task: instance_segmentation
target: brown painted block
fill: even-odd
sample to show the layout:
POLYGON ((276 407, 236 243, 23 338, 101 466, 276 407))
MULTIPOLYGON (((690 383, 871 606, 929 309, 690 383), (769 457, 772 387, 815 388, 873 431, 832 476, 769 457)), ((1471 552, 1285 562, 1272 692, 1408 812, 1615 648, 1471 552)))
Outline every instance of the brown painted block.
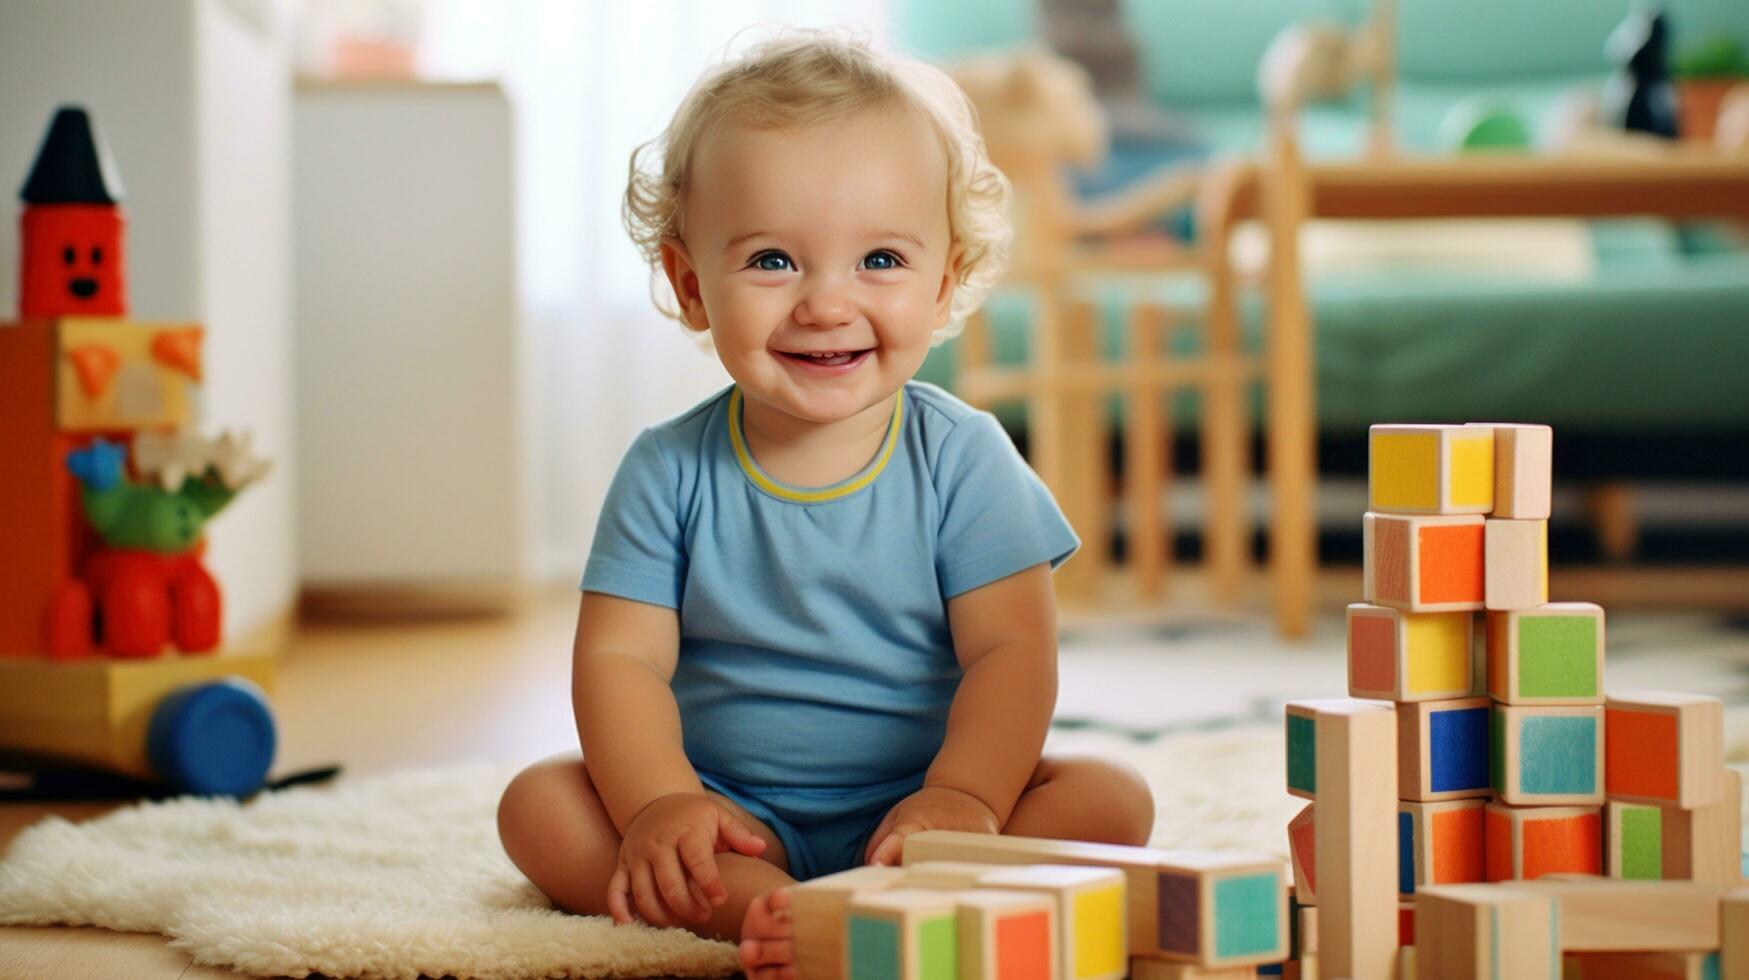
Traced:
POLYGON ((1350 696, 1402 702, 1458 698, 1473 694, 1474 618, 1470 613, 1409 613, 1388 607, 1357 603, 1347 607, 1348 689, 1350 696))

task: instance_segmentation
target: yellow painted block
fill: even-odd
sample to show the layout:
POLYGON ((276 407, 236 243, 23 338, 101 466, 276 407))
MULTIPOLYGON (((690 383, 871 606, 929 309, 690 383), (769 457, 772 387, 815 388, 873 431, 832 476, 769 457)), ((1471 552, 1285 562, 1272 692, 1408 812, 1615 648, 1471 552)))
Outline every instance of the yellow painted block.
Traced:
POLYGON ((1495 469, 1494 429, 1486 427, 1436 424, 1374 425, 1369 429, 1369 510, 1382 513, 1451 515, 1488 513, 1494 507, 1495 469))
POLYGON ((1441 441, 1436 433, 1387 434, 1374 431, 1370 441, 1370 459, 1372 506, 1373 510, 1418 512, 1436 510, 1439 505, 1438 473, 1441 441))
POLYGON ((161 698, 184 685, 233 676, 249 679, 271 694, 274 685, 275 657, 271 653, 215 655, 167 655, 146 659, 95 658, 66 662, 37 658, 0 658, 0 747, 44 754, 143 778, 155 778, 145 755, 146 728, 161 698))
POLYGON ((100 431, 182 427, 192 420, 190 385, 196 381, 181 369, 154 355, 153 348, 161 333, 199 330, 195 323, 140 323, 121 318, 67 317, 57 322, 58 346, 56 369, 56 416, 59 427, 67 431, 100 431), (83 348, 106 348, 117 357, 117 369, 100 391, 90 394, 81 386, 71 351, 83 348))
POLYGON ((1455 507, 1477 507, 1492 508, 1494 497, 1494 449, 1491 431, 1487 437, 1472 435, 1475 429, 1453 435, 1450 451, 1450 504, 1455 507))
POLYGON ((1466 615, 1410 615, 1402 616, 1405 625, 1407 650, 1421 652, 1420 656, 1407 656, 1407 690, 1409 694, 1465 690, 1471 685, 1471 626, 1466 615))
POLYGON ((1117 886, 1083 892, 1074 898, 1076 977, 1102 976, 1125 969, 1127 963, 1126 912, 1123 887, 1117 886))

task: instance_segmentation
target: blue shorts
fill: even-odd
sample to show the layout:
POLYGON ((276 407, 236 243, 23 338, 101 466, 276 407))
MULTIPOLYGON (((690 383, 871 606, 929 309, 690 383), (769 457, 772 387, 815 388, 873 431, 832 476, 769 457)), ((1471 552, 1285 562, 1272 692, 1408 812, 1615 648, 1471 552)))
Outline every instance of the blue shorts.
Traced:
POLYGON ((698 776, 707 789, 723 795, 771 828, 786 850, 790 875, 799 881, 834 873, 861 865, 870 836, 893 805, 922 787, 925 773, 879 784, 845 787, 759 787, 747 785, 698 769, 698 776))

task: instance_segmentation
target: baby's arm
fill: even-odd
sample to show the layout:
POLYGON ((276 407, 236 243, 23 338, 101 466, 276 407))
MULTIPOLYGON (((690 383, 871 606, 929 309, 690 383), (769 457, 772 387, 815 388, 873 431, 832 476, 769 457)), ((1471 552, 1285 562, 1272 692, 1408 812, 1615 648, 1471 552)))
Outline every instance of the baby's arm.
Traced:
POLYGON ((956 655, 964 674, 950 709, 946 739, 926 777, 926 784, 950 787, 979 798, 1004 824, 1039 762, 1057 697, 1057 630, 1054 594, 1049 566, 1043 563, 949 599, 948 614, 956 655))
POLYGON ((898 806, 872 837, 868 854, 870 863, 896 863, 903 836, 914 830, 940 826, 932 816, 946 809, 962 810, 950 820, 971 820, 983 808, 993 826, 955 826, 941 829, 977 829, 995 833, 1005 824, 1039 762, 1057 696, 1056 613, 1049 565, 1043 563, 949 599, 948 613, 955 651, 964 674, 950 709, 945 741, 926 775, 924 790, 898 806), (938 797, 926 806, 919 799, 927 793, 938 797))
POLYGON ((616 920, 628 921, 632 899, 646 920, 664 924, 664 910, 700 920, 711 905, 721 905, 725 897, 713 854, 724 846, 756 856, 765 844, 706 796, 703 786, 684 753, 679 712, 670 684, 678 659, 679 618, 673 609, 593 592, 583 593, 574 648, 572 700, 588 775, 623 840, 619 867, 610 883, 608 900, 616 920), (654 906, 659 894, 667 910, 654 906))
POLYGON ((704 794, 703 786, 683 753, 679 711, 670 686, 678 658, 679 626, 676 610, 594 592, 583 593, 574 645, 572 696, 579 737, 591 779, 616 827, 623 833, 633 818, 652 801, 673 793, 704 794))

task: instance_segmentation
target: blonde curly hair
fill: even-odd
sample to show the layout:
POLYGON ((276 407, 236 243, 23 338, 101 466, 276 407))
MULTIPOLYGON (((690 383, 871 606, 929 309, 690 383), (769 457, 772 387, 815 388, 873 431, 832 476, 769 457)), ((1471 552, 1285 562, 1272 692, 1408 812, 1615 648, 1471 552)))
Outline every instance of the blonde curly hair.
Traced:
POLYGON ((795 129, 827 121, 859 111, 899 105, 917 109, 939 134, 947 159, 950 240, 962 253, 947 323, 932 339, 936 345, 956 334, 1006 270, 1012 231, 1008 213, 1011 191, 1007 178, 992 164, 979 131, 975 110, 963 91, 943 71, 920 62, 877 54, 866 42, 835 30, 792 30, 763 41, 739 57, 715 65, 695 83, 660 136, 637 147, 631 155, 621 214, 625 227, 652 270, 652 297, 662 314, 680 320, 662 270, 660 248, 663 238, 681 237, 684 201, 694 152, 702 136, 715 124, 728 119, 761 128, 795 129))

